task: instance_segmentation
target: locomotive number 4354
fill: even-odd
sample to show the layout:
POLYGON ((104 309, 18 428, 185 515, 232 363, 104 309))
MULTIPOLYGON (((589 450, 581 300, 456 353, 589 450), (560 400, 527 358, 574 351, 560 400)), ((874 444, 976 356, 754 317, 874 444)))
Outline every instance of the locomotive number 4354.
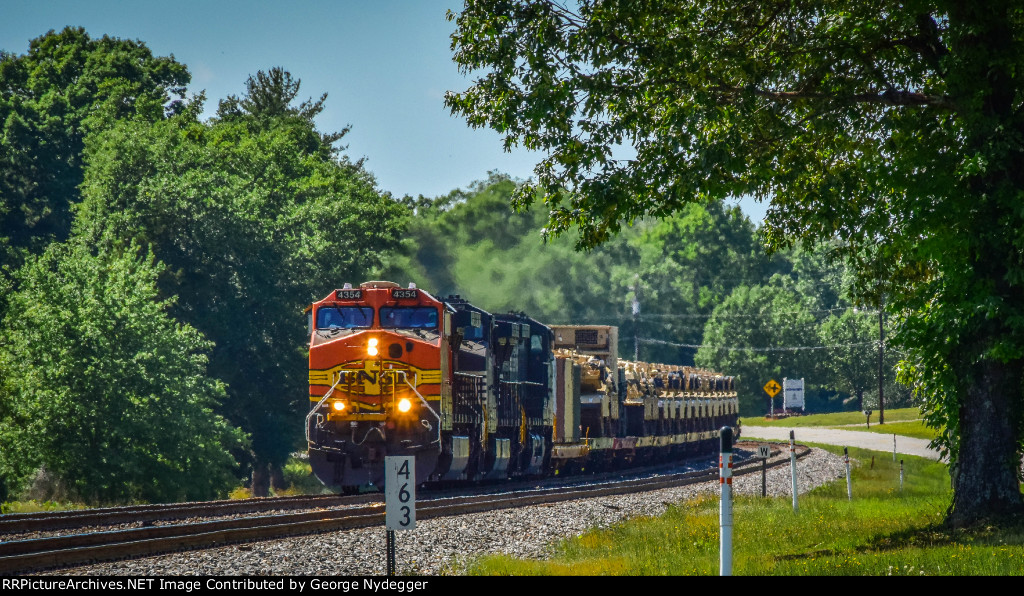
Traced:
POLYGON ((385 502, 386 530, 411 530, 415 528, 415 460, 413 456, 385 456, 386 473, 385 486, 385 502))

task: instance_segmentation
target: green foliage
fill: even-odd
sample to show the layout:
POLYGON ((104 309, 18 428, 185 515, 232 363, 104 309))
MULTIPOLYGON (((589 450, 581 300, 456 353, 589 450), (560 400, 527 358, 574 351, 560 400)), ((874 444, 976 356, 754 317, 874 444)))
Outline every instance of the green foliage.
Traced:
POLYGON ((52 511, 81 510, 87 508, 80 503, 64 503, 49 501, 41 502, 31 501, 19 501, 5 502, 0 505, 0 514, 19 513, 30 513, 52 511))
MULTIPOLYGON (((297 118, 311 124, 314 117, 323 111, 327 93, 322 94, 318 101, 306 100, 296 107, 292 102, 298 95, 301 84, 300 79, 293 79, 290 73, 280 67, 274 67, 267 72, 261 71, 246 80, 246 95, 242 97, 230 96, 219 103, 217 117, 224 120, 240 118, 248 116, 252 122, 265 125, 271 120, 286 118, 297 118)), ((323 148, 333 152, 332 143, 341 139, 350 129, 346 128, 339 132, 320 135, 323 148)))
MULTIPOLYGON (((727 207, 722 201, 685 205, 676 213, 651 222, 634 244, 640 256, 633 282, 639 303, 636 332, 641 337, 672 342, 668 344, 649 343, 645 346, 649 359, 693 365, 696 349, 688 346, 701 345, 704 332, 704 324, 716 306, 739 285, 760 283, 778 264, 769 260, 757 244, 754 227, 737 206, 727 207)), ((620 333, 627 338, 633 334, 633 321, 627 321, 620 333)))
POLYGON ((550 208, 553 231, 578 225, 582 245, 601 243, 625 221, 648 215, 662 216, 706 197, 750 194, 773 201, 769 219, 775 240, 780 232, 828 238, 841 231, 846 240, 864 240, 890 222, 886 207, 868 202, 907 189, 911 168, 932 156, 930 145, 953 142, 939 122, 927 128, 938 137, 914 151, 909 136, 950 108, 943 78, 935 71, 952 19, 926 1, 895 11, 878 2, 829 5, 816 2, 779 6, 757 2, 581 2, 569 9, 555 2, 517 1, 499 3, 469 1, 460 13, 448 16, 458 24, 451 43, 457 65, 475 78, 472 88, 446 96, 447 105, 474 126, 490 126, 505 136, 507 145, 521 144, 545 154, 535 170, 537 177, 516 198, 528 205, 537 191, 550 208), (936 111, 891 109, 910 105, 934 107, 936 111), (873 177, 860 176, 861 168, 876 168, 873 177), (895 133, 903 135, 895 144, 886 139, 895 133))
MULTIPOLYGON (((769 378, 780 382, 783 376, 805 379, 805 402, 807 411, 817 412, 844 409, 862 410, 865 403, 878 409, 878 346, 879 336, 877 311, 855 309, 851 302, 853 270, 836 257, 836 244, 821 244, 812 250, 797 249, 774 253, 770 268, 781 272, 764 285, 736 287, 733 296, 719 302, 720 310, 709 318, 705 330, 702 366, 756 376, 761 382, 754 383, 740 375, 748 413, 752 414, 768 412, 768 395, 761 389, 769 378), (773 286, 783 288, 799 306, 764 298, 760 304, 737 308, 737 301, 749 300, 750 292, 760 293, 773 286), (774 363, 788 362, 788 369, 774 363)), ((897 383, 895 369, 900 353, 890 344, 883 351, 883 388, 886 405, 894 407, 910 405, 909 389, 897 383)), ((892 335, 891 326, 885 333, 892 335)))
POLYGON ((698 366, 725 371, 736 377, 737 390, 739 394, 741 414, 747 416, 765 412, 768 408, 767 395, 761 388, 772 378, 781 384, 783 378, 813 378, 815 360, 808 349, 775 350, 773 346, 804 348, 816 346, 816 320, 802 296, 797 293, 788 278, 774 276, 771 284, 760 286, 740 286, 715 308, 705 327, 704 346, 697 352, 696 361, 698 366))
POLYGON ((329 492, 322 482, 313 475, 311 467, 308 461, 299 459, 293 457, 286 462, 282 469, 285 482, 288 487, 287 494, 323 494, 329 492))
POLYGON ((598 323, 618 325, 628 306, 626 292, 614 278, 617 271, 633 260, 635 253, 626 236, 620 241, 586 254, 577 253, 566 239, 544 239, 543 223, 536 213, 517 213, 508 204, 517 182, 493 172, 488 180, 479 182, 467 191, 457 191, 431 201, 407 202, 416 211, 409 227, 410 244, 406 261, 396 263, 389 274, 401 279, 407 277, 440 296, 458 293, 491 312, 523 311, 548 323, 598 323))
POLYGON ((842 239, 840 250, 858 265, 854 293, 899 315, 897 341, 904 346, 904 379, 919 391, 932 426, 947 430, 940 442, 954 460, 969 460, 976 472, 955 467, 956 499, 950 518, 968 524, 991 514, 1024 509, 1018 487, 1018 464, 1024 451, 1024 211, 1019 207, 1024 187, 1024 109, 1024 19, 1018 2, 1006 0, 978 5, 919 0, 897 5, 881 1, 772 3, 745 0, 669 2, 583 1, 570 6, 552 1, 469 1, 460 14, 448 13, 458 26, 451 39, 456 64, 476 79, 467 91, 447 95, 446 104, 472 126, 489 126, 504 135, 506 147, 519 144, 544 154, 532 180, 513 199, 527 206, 538 196, 550 210, 548 229, 556 233, 577 226, 580 246, 595 246, 643 215, 662 216, 710 198, 750 195, 771 201, 764 236, 772 248, 842 239))
MULTIPOLYGON (((816 411, 843 408, 839 394, 852 390, 831 364, 862 364, 871 388, 877 388, 876 330, 866 338, 848 338, 827 323, 831 315, 868 320, 864 314, 854 314, 845 294, 849 292, 849 268, 829 256, 833 249, 781 251, 768 258, 760 249, 753 226, 738 209, 719 202, 685 206, 679 213, 654 221, 643 221, 615 240, 585 254, 576 253, 564 237, 543 238, 543 217, 536 212, 514 212, 508 204, 517 182, 493 172, 489 179, 437 199, 404 199, 413 214, 405 257, 395 260, 385 277, 414 282, 443 296, 457 293, 492 311, 522 310, 549 323, 605 323, 620 327, 620 354, 632 358, 634 335, 639 340, 640 358, 648 361, 693 364, 697 345, 708 344, 723 348, 706 352, 702 365, 724 373, 762 379, 744 385, 741 394, 751 413, 761 413, 762 384, 773 375, 781 380, 781 366, 763 367, 764 362, 791 362, 788 371, 807 380, 809 406, 816 411), (734 293, 764 292, 760 281, 773 272, 780 274, 774 282, 801 305, 803 316, 791 317, 792 305, 779 303, 781 310, 769 314, 770 306, 712 314, 734 293), (840 346, 829 350, 777 352, 778 347, 840 346), (713 332, 726 343, 713 344, 705 339, 705 323, 711 319, 713 332), (634 317, 629 306, 636 295, 640 312, 634 317), (763 352, 733 349, 746 346, 763 348, 763 352), (774 324, 781 323, 786 332, 775 334, 774 324), (863 343, 859 352, 852 351, 851 343, 863 343)), ((886 380, 893 381, 894 350, 888 350, 886 380)), ((895 387, 886 386, 886 396, 895 395, 895 387)))
POLYGON ((159 298, 156 283, 163 266, 131 244, 124 251, 102 243, 94 246, 76 243, 51 245, 40 258, 32 258, 18 274, 19 290, 11 297, 0 344, 0 436, 5 447, 0 452, 0 476, 24 490, 38 469, 56 476, 71 496, 93 504, 114 502, 195 500, 219 496, 232 484, 235 461, 229 451, 245 445, 244 435, 211 410, 225 397, 224 385, 207 374, 207 354, 213 345, 190 326, 178 323, 168 314, 173 301, 159 298))
MULTIPOLYGON (((820 342, 835 346, 821 362, 821 371, 834 380, 834 388, 850 394, 855 410, 872 409, 877 410, 879 406, 878 365, 878 343, 881 339, 892 336, 893 328, 883 320, 883 329, 879 329, 878 311, 857 311, 850 309, 830 316, 823 321, 819 330, 820 342)), ((910 389, 898 382, 897 367, 903 351, 889 342, 884 342, 882 353, 883 396, 885 408, 906 406, 913 402, 910 389)))
POLYGON ((190 75, 184 66, 167 57, 155 57, 142 42, 106 37, 92 39, 83 29, 68 27, 58 33, 53 31, 31 41, 28 53, 21 56, 0 52, 0 263, 17 261, 14 252, 22 248, 38 253, 51 241, 66 239, 71 227, 70 206, 78 201, 78 187, 83 177, 81 155, 86 134, 121 119, 158 120, 179 110, 190 75))
POLYGON ((641 360, 692 364, 694 349, 673 344, 700 344, 704 321, 716 303, 738 284, 780 266, 779 259, 770 260, 758 250, 752 225, 739 210, 718 202, 691 206, 681 214, 658 221, 641 221, 613 241, 586 253, 576 252, 568 238, 544 236, 544 217, 537 212, 516 212, 508 205, 518 183, 494 172, 489 179, 437 199, 404 200, 415 216, 410 223, 407 256, 395 261, 387 276, 413 281, 442 296, 458 293, 490 311, 522 310, 548 323, 607 324, 620 326, 620 353, 632 357, 634 334, 639 338, 641 360), (641 312, 634 320, 630 304, 637 293, 641 312))
POLYGON ((361 278, 382 264, 383 255, 397 247, 405 209, 376 190, 371 175, 358 165, 336 157, 309 120, 290 113, 283 116, 238 114, 210 122, 198 121, 199 102, 173 118, 152 124, 138 121, 122 122, 90 138, 86 151, 87 171, 74 233, 88 243, 107 236, 148 245, 167 269, 158 281, 163 293, 180 297, 170 314, 195 327, 216 344, 211 353, 210 372, 229 386, 224 415, 252 434, 255 456, 262 461, 283 462, 301 435, 301 425, 293 424, 306 405, 303 307, 324 295, 342 279, 361 278))

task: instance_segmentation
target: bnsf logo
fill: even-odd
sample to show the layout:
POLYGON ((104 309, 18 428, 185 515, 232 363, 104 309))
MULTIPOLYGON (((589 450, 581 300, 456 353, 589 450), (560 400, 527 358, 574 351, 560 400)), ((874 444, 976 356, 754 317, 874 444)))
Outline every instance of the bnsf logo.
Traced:
POLYGON ((402 388, 410 384, 417 387, 426 384, 440 384, 442 372, 438 369, 418 369, 399 363, 388 363, 389 368, 381 369, 377 362, 369 360, 360 362, 351 362, 329 370, 311 370, 309 378, 310 385, 337 385, 339 389, 351 394, 372 396, 390 393, 396 388, 402 388))

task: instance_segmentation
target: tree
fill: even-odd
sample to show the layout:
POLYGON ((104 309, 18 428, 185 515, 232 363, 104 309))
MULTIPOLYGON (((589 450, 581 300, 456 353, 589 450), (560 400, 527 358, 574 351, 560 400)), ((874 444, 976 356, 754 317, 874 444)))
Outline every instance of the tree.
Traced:
POLYGON ((584 256, 574 251, 571 243, 564 238, 546 240, 541 237, 542 219, 535 213, 516 213, 509 207, 509 199, 517 184, 507 176, 493 171, 488 179, 430 201, 419 201, 409 228, 410 245, 406 262, 396 262, 391 274, 417 283, 438 295, 460 294, 479 306, 494 312, 523 311, 544 322, 566 324, 598 323, 617 324, 624 310, 626 292, 614 279, 616 270, 635 260, 635 249, 627 245, 627 237, 584 256))
MULTIPOLYGON (((756 284, 767 277, 769 263, 757 244, 753 225, 736 206, 728 207, 721 201, 711 201, 706 204, 689 204, 682 207, 678 212, 648 224, 639 238, 632 243, 638 247, 639 262, 637 267, 629 267, 625 273, 635 275, 641 296, 638 301, 640 311, 637 316, 640 336, 686 345, 701 345, 704 325, 714 309, 738 286, 756 284)), ((647 349, 660 348, 647 359, 692 365, 696 349, 690 347, 670 348, 668 344, 649 344, 647 349)), ((632 334, 632 321, 620 333, 626 338, 632 334)))
POLYGON ((761 388, 771 379, 781 383, 782 377, 799 378, 811 378, 816 363, 815 358, 806 348, 816 347, 817 320, 807 307, 807 299, 796 293, 792 282, 783 276, 774 276, 768 284, 752 286, 740 285, 715 308, 704 329, 703 345, 697 352, 695 359, 697 366, 723 372, 735 376, 742 415, 761 415, 769 410, 768 397, 761 388))
POLYGON ((956 525, 1023 509, 1018 479, 1024 437, 1024 268, 1021 248, 1024 133, 1024 68, 1024 20, 1019 3, 1005 0, 980 4, 919 0, 899 4, 882 0, 847 2, 635 2, 583 0, 571 9, 553 1, 469 1, 458 16, 452 46, 461 70, 479 74, 470 90, 447 95, 446 103, 473 126, 491 126, 504 135, 506 146, 520 144, 546 154, 535 169, 536 180, 521 187, 514 200, 525 207, 538 195, 551 209, 551 231, 579 227, 579 245, 597 245, 626 222, 645 215, 662 216, 703 198, 748 194, 770 201, 765 238, 774 247, 842 238, 866 287, 886 280, 885 307, 900 318, 898 338, 906 350, 906 373, 924 397, 927 419, 949 433, 941 442, 953 459, 954 498, 947 519, 956 525))
MULTIPOLYGON (((298 95, 301 84, 301 79, 293 79, 289 72, 280 67, 273 67, 268 72, 260 71, 254 76, 250 76, 246 82, 246 94, 240 98, 233 95, 219 102, 217 116, 221 120, 235 119, 247 116, 251 122, 261 125, 265 125, 276 120, 296 118, 312 126, 314 117, 323 111, 328 93, 323 93, 318 101, 307 100, 296 106, 292 103, 298 95)), ((322 146, 332 152, 339 151, 344 148, 334 148, 333 144, 345 136, 351 128, 347 127, 341 131, 319 135, 322 146)))
MULTIPOLYGON (((823 321, 819 331, 819 341, 824 345, 835 346, 828 352, 828 358, 823 363, 824 372, 832 377, 835 388, 847 391, 855 398, 858 410, 864 410, 864 395, 878 386, 878 330, 875 324, 877 317, 868 317, 863 313, 855 312, 851 309, 830 317, 823 321)), ((890 362, 889 370, 892 377, 892 368, 890 362)))
POLYGON ((227 383, 228 397, 221 410, 227 418, 251 434, 257 476, 284 461, 301 439, 301 414, 308 406, 303 308, 345 281, 361 279, 382 265, 382 256, 397 248, 406 213, 401 205, 377 191, 372 175, 357 165, 335 157, 311 122, 303 118, 239 116, 200 123, 198 101, 173 118, 155 123, 123 122, 91 138, 86 150, 87 168, 83 189, 84 200, 76 214, 75 237, 89 243, 105 235, 136 241, 150 249, 167 268, 158 281, 163 294, 180 297, 170 313, 193 326, 216 344, 211 353, 210 373, 227 383))
POLYGON ((65 241, 71 228, 70 206, 80 200, 77 187, 82 181, 82 153, 85 135, 117 119, 159 120, 180 110, 190 76, 185 66, 175 62, 173 57, 154 57, 143 42, 106 37, 94 40, 81 28, 68 27, 57 33, 53 31, 31 41, 27 55, 20 56, 0 51, 0 263, 17 264, 16 251, 27 250, 38 253, 51 241, 65 241))
POLYGON ((19 290, 12 296, 0 338, 0 475, 12 486, 24 488, 38 469, 55 475, 73 496, 91 503, 172 501, 206 499, 222 496, 234 482, 233 469, 237 465, 230 451, 244 446, 245 436, 212 411, 225 396, 224 384, 207 374, 208 352, 213 346, 192 327, 178 323, 168 314, 174 299, 159 299, 155 280, 163 269, 152 256, 131 245, 122 251, 103 241, 95 246, 54 243, 39 258, 31 258, 18 273, 19 290))

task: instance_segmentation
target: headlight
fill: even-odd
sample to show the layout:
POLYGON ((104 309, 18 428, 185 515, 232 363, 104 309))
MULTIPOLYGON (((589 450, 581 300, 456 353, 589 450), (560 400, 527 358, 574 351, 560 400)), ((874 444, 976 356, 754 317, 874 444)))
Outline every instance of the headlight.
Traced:
POLYGON ((398 410, 403 413, 409 412, 412 406, 412 404, 410 400, 406 398, 402 398, 398 403, 398 410))
POLYGON ((345 404, 340 401, 336 401, 332 403, 332 406, 335 411, 339 411, 339 412, 345 409, 345 404))
POLYGON ((368 343, 367 352, 369 356, 376 356, 378 353, 378 347, 377 349, 378 342, 378 338, 369 338, 368 343))

